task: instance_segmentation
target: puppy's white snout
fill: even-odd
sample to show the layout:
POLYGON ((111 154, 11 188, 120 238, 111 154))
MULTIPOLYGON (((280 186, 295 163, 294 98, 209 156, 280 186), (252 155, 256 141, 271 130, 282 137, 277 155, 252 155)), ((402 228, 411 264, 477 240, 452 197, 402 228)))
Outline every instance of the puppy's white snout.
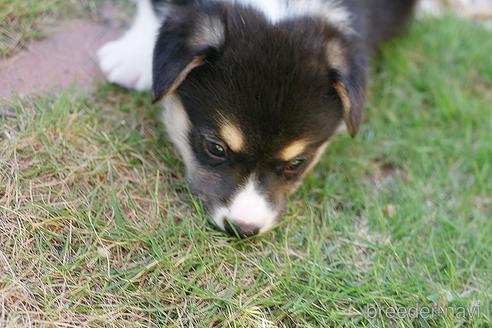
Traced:
POLYGON ((272 227, 278 215, 277 211, 273 210, 273 206, 269 202, 266 196, 261 193, 253 176, 248 181, 235 195, 232 199, 229 206, 222 208, 215 213, 214 220, 217 225, 227 231, 234 230, 241 235, 253 235, 257 233, 266 231, 272 227))

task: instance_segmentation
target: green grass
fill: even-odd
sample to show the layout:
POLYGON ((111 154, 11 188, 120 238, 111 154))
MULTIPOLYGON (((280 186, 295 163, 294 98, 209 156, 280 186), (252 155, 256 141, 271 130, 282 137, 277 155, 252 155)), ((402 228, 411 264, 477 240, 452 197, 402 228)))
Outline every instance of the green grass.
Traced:
POLYGON ((115 4, 125 3, 129 0, 119 0, 118 2, 114 0, 0 0, 0 59, 11 56, 24 49, 29 41, 36 40, 46 36, 46 27, 69 17, 90 17, 95 18, 100 13, 100 9, 104 4, 112 1, 115 4))
POLYGON ((386 47, 374 69, 366 122, 357 140, 338 136, 321 163, 291 201, 289 215, 275 231, 247 240, 236 240, 212 229, 198 202, 188 193, 182 166, 156 119, 158 107, 149 106, 149 96, 129 93, 110 86, 101 86, 95 94, 78 96, 70 92, 41 99, 18 98, 0 106, 0 326, 12 327, 41 326, 78 327, 82 326, 133 327, 162 326, 293 327, 489 327, 491 319, 492 273, 492 33, 454 18, 419 20, 404 38, 386 47), (386 316, 368 317, 367 307, 386 309, 393 307, 438 306, 457 310, 479 300, 480 312, 464 318, 451 312, 427 318, 392 320, 386 316))

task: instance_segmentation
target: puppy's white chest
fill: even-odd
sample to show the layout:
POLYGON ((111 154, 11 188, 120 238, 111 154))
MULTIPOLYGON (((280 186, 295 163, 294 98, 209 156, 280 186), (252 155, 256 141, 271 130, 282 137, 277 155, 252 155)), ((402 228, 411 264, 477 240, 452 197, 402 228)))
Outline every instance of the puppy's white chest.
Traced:
POLYGON ((334 0, 223 0, 223 1, 240 4, 253 7, 261 12, 274 23, 278 23, 285 20, 307 16, 321 17, 331 24, 343 31, 348 31, 350 28, 350 14, 348 10, 341 5, 340 1, 334 0))

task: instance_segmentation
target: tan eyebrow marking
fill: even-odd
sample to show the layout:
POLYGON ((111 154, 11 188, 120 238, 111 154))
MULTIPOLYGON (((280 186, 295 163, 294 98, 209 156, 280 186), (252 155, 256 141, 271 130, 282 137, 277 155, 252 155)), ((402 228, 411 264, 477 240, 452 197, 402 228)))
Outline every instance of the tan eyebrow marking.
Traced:
POLYGON ((223 139, 234 152, 240 152, 244 150, 245 145, 244 136, 242 132, 238 127, 231 123, 226 121, 222 123, 221 132, 221 136, 223 139))
POLYGON ((285 161, 289 161, 295 159, 295 158, 303 153, 308 143, 306 140, 301 139, 293 142, 282 150, 280 154, 280 158, 285 161))

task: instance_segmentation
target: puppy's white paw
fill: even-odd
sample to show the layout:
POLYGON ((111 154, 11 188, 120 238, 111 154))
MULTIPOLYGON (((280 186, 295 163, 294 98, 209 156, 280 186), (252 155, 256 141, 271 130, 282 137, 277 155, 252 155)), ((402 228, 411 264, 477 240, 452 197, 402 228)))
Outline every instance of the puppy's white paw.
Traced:
POLYGON ((152 63, 154 39, 143 40, 142 35, 139 40, 137 35, 127 34, 118 40, 107 43, 99 50, 97 55, 100 68, 105 75, 108 81, 130 89, 134 89, 140 91, 150 90, 152 86, 152 63))
POLYGON ((155 43, 160 22, 155 13, 150 0, 138 0, 137 15, 133 24, 124 36, 117 40, 106 44, 98 52, 98 59, 100 68, 110 82, 117 84, 130 89, 134 89, 140 91, 150 90, 152 86, 152 75, 153 53, 155 43))

